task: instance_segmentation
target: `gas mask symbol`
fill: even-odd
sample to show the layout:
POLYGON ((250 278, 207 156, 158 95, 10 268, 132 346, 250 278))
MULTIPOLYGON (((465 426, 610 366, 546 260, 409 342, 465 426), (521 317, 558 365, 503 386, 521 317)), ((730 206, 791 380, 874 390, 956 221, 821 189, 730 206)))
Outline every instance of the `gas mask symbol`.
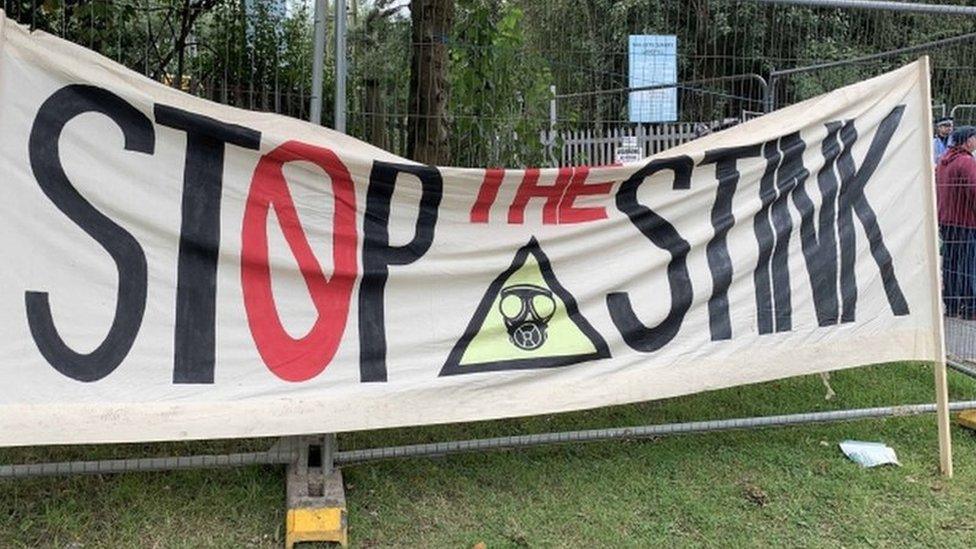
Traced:
POLYGON ((545 288, 529 284, 518 284, 501 289, 499 309, 504 318, 505 325, 511 342, 520 349, 528 351, 536 350, 544 344, 547 338, 547 325, 555 313, 556 304, 551 291, 545 288))

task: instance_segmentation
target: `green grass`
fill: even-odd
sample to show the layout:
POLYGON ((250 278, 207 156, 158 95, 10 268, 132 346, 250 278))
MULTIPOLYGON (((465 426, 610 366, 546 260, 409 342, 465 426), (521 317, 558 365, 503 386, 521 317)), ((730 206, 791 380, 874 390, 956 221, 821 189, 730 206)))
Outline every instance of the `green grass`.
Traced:
MULTIPOLYGON (((907 546, 972 547, 976 542, 976 438, 969 431, 953 427, 956 477, 947 481, 937 474, 937 436, 933 415, 578 445, 365 464, 345 469, 350 535, 353 547, 469 547, 483 540, 489 547, 554 546, 648 546, 662 544, 692 546, 907 546), (864 470, 844 458, 836 444, 846 438, 883 441, 894 447, 904 467, 864 470)), ((284 469, 252 467, 242 469, 0 481, 0 547, 278 547, 282 544, 284 523, 284 469)), ((574 413, 491 422, 367 432, 339 436, 343 448, 600 427, 747 416, 932 401, 932 369, 919 364, 898 364, 834 373, 831 383, 839 396, 828 402, 817 375, 655 402, 574 413)), ((2 463, 265 448, 268 440, 251 441, 2 450, 2 463)), ((949 386, 953 399, 976 399, 976 382, 952 373, 949 386)))

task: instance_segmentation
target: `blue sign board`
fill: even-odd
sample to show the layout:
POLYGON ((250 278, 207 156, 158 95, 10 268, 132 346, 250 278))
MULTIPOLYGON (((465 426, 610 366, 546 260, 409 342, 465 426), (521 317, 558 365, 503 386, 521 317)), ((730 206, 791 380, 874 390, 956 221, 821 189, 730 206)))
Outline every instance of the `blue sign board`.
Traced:
MULTIPOLYGON (((673 35, 630 35, 628 52, 629 70, 629 88, 677 83, 677 38, 673 35)), ((660 89, 630 92, 628 109, 630 122, 668 122, 677 120, 677 88, 660 89)))

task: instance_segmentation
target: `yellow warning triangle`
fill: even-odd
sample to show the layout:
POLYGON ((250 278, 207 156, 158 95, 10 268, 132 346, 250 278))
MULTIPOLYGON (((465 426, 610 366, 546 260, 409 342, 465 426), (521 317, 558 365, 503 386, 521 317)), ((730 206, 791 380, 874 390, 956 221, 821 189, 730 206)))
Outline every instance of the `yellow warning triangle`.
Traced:
POLYGON ((503 370, 553 367, 609 357, 609 350, 604 340, 579 312, 575 298, 558 282, 546 256, 534 238, 517 252, 511 266, 494 280, 483 297, 464 334, 454 347, 441 373, 445 375, 503 370))

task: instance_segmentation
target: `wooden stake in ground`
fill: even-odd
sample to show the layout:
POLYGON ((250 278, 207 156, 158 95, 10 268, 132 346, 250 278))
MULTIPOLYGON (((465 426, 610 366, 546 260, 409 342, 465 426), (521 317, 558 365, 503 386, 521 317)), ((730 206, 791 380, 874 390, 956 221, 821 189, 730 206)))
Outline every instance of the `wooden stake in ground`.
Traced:
MULTIPOLYGON (((937 216, 935 174, 931 167, 935 165, 931 143, 924 140, 925 151, 923 157, 928 160, 927 176, 925 179, 927 203, 933 223, 926 223, 931 253, 928 263, 931 270, 931 278, 934 282, 931 288, 932 294, 932 308, 935 343, 938 357, 934 364, 934 370, 940 462, 940 471, 944 476, 951 477, 953 473, 951 440, 949 416, 944 327, 940 290, 941 286, 941 260, 938 250, 938 236, 935 228, 937 216)), ((928 56, 922 57, 920 78, 922 83, 925 106, 921 112, 923 128, 928 128, 932 124, 930 77, 930 64, 928 56)))

